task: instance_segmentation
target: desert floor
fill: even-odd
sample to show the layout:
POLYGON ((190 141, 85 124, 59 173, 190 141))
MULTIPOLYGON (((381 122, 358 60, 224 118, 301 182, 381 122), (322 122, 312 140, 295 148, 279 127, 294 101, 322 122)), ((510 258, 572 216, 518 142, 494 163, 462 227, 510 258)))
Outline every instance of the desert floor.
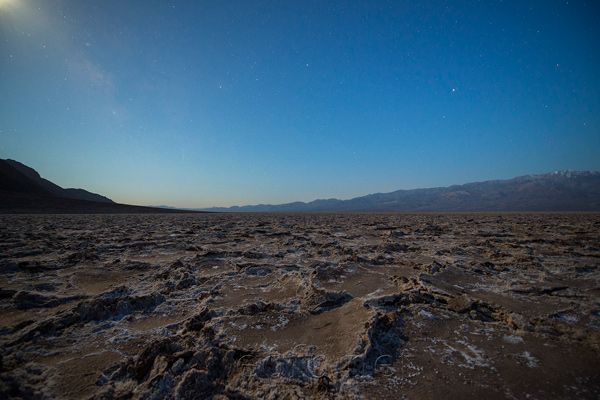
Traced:
POLYGON ((595 399, 600 397, 600 214, 515 214, 309 214, 51 215, 0 215, 0 398, 204 398, 227 399, 282 398, 417 399, 440 398, 595 399))

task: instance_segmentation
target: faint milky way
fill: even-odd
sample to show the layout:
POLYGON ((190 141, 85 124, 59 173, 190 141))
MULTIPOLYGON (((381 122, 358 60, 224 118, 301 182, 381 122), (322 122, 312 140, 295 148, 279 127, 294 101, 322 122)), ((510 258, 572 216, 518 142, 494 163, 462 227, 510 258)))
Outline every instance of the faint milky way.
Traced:
POLYGON ((272 203, 333 197, 345 199, 370 193, 504 178, 563 169, 600 170, 600 40, 600 6, 590 1, 378 1, 366 2, 306 1, 220 2, 158 1, 0 0, 0 158, 13 158, 37 169, 43 176, 65 186, 85 187, 121 202, 196 207, 272 203))

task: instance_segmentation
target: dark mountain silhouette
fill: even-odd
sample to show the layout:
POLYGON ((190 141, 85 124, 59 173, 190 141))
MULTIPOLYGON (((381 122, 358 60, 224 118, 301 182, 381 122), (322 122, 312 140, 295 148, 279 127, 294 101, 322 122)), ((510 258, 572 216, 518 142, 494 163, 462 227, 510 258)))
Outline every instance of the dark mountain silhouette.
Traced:
POLYGON ((147 207, 119 204, 106 197, 80 189, 65 189, 41 177, 37 171, 17 161, 0 159, 0 213, 46 213, 69 214, 88 213, 92 214, 103 213, 158 213, 191 212, 187 211, 147 207))
POLYGON ((17 193, 23 195, 38 196, 48 198, 55 198, 83 200, 116 204, 111 199, 82 189, 65 189, 41 177, 37 171, 17 161, 8 159, 9 160, 0 160, 0 190, 6 192, 17 193))
POLYGON ((19 193, 35 196, 56 197, 56 196, 25 175, 15 168, 6 160, 0 159, 0 191, 4 192, 19 193))
POLYGON ((600 171, 579 171, 565 170, 539 175, 527 175, 508 180, 496 180, 444 187, 426 189, 400 190, 389 193, 378 193, 346 200, 330 199, 313 201, 308 203, 298 202, 276 205, 261 205, 225 208, 214 208, 202 209, 208 211, 245 212, 475 212, 498 211, 600 211, 600 171))

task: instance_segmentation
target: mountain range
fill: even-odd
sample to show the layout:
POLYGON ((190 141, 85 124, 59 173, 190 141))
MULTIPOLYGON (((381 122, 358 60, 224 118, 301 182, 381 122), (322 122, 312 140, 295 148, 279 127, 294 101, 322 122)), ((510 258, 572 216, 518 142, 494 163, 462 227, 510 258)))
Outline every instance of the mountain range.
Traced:
POLYGON ((600 211, 600 172, 564 170, 540 175, 526 175, 507 180, 495 180, 445 187, 394 191, 389 193, 376 193, 347 200, 331 199, 322 199, 309 202, 297 202, 275 205, 255 205, 182 210, 167 206, 147 207, 119 204, 104 196, 81 189, 65 189, 41 177, 37 171, 17 161, 0 159, 0 213, 163 213, 205 211, 216 212, 464 212, 527 211, 600 211))
POLYGON ((495 180, 443 187, 426 189, 400 190, 389 193, 378 193, 346 200, 330 199, 313 201, 308 203, 298 202, 276 205, 260 205, 224 208, 207 208, 201 210, 216 212, 476 212, 499 211, 600 211, 600 171, 583 171, 563 170, 540 175, 527 175, 508 180, 495 180))

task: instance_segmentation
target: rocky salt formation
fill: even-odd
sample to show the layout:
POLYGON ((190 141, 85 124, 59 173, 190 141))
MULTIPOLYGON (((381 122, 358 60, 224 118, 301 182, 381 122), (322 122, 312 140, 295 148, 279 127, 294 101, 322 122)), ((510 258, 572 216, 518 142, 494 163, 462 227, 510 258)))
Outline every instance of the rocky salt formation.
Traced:
POLYGON ((336 398, 358 399, 437 398, 598 398, 600 362, 600 214, 263 214, 192 215, 0 216, 0 398, 171 398, 175 399, 336 398))

